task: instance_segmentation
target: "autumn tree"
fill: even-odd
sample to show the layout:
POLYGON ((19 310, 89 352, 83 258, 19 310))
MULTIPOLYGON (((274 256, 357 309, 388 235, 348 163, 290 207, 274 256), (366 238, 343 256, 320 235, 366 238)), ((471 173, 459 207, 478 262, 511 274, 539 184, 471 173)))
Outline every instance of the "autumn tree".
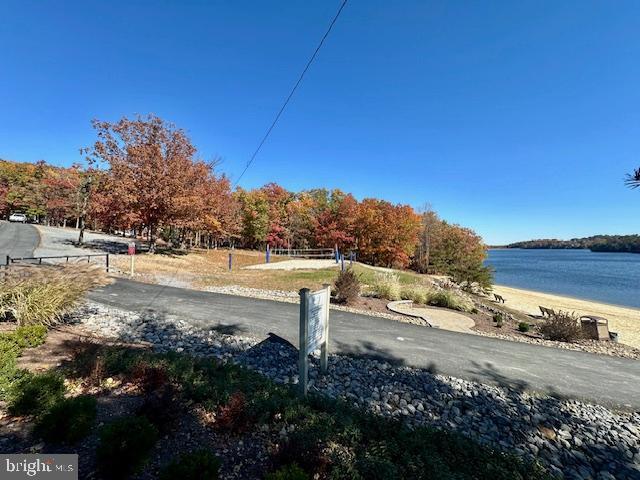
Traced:
POLYGON ((356 242, 359 258, 363 261, 389 267, 406 267, 409 263, 417 242, 417 238, 420 226, 420 219, 410 206, 402 205, 393 205, 387 201, 375 199, 366 199, 359 203, 355 229, 356 242))
POLYGON ((424 206, 420 215, 420 231, 415 253, 412 262, 412 268, 421 273, 428 273, 428 269, 430 260, 430 253, 432 240, 442 222, 434 210, 428 204, 424 206))
POLYGON ((442 222, 436 227, 432 236, 430 248, 430 265, 435 273, 448 274, 455 282, 468 285, 477 284, 484 288, 490 287, 492 279, 491 269, 483 264, 486 257, 486 248, 480 237, 470 229, 442 222))
POLYGON ((93 125, 97 132, 98 138, 91 149, 90 157, 108 166, 110 178, 111 196, 136 218, 148 231, 150 252, 155 252, 158 229, 162 224, 169 224, 177 218, 181 209, 178 199, 184 199, 192 189, 190 172, 194 169, 193 155, 197 151, 183 131, 153 115, 149 115, 131 120, 125 117, 115 123, 94 120, 93 125))

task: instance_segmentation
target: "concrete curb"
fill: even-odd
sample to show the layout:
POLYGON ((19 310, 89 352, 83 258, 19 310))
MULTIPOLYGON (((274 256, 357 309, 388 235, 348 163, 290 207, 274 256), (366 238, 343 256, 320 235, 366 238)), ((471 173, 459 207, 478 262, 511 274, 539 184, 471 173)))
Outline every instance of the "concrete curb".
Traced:
POLYGON ((401 310, 398 306, 403 305, 413 304, 413 300, 401 300, 397 301, 392 301, 387 304, 387 309, 395 313, 406 316, 414 318, 418 318, 424 321, 428 327, 433 328, 437 328, 432 325, 429 318, 425 315, 419 315, 405 312, 401 310))

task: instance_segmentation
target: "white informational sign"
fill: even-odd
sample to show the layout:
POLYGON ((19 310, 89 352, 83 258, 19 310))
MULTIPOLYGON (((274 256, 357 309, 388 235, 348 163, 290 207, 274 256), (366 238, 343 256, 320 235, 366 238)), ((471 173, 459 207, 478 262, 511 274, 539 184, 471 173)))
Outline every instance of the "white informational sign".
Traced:
POLYGON ((328 319, 329 297, 329 293, 328 289, 323 289, 318 291, 309 293, 308 297, 307 310, 308 327, 307 336, 307 355, 316 350, 320 349, 322 345, 326 340, 326 323, 328 319))
POLYGON ((300 319, 299 352, 299 381, 301 394, 306 395, 308 387, 308 355, 316 350, 321 349, 320 362, 322 373, 326 373, 328 365, 329 314, 330 294, 330 285, 325 285, 323 289, 315 292, 305 289, 300 290, 300 319))

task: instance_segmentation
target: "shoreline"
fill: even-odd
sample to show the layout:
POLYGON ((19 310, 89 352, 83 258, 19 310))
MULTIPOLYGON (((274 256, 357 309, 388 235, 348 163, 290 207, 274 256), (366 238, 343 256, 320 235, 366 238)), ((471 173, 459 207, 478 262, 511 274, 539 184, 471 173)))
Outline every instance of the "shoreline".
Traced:
POLYGON ((507 301, 506 306, 530 315, 540 316, 539 306, 560 310, 574 312, 580 315, 596 315, 609 319, 609 330, 618 333, 620 342, 640 349, 640 309, 636 308, 610 304, 598 301, 583 299, 556 294, 524 289, 495 284, 493 288, 494 292, 504 297, 507 301))

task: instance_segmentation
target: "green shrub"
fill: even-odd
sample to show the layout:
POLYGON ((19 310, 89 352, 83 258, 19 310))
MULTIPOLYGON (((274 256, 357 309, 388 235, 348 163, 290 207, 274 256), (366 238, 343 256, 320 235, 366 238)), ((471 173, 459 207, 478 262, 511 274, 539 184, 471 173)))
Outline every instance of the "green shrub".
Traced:
POLYGON ((397 274, 389 272, 375 272, 373 283, 371 286, 372 291, 377 297, 393 301, 399 300, 401 291, 399 278, 397 274))
POLYGON ((8 394, 8 406, 9 412, 13 415, 19 415, 42 414, 56 403, 61 400, 64 394, 65 390, 63 377, 56 373, 50 372, 36 374, 30 373, 26 374, 11 384, 8 394))
POLYGON ((550 340, 566 342, 573 342, 583 338, 579 317, 574 313, 560 311, 546 320, 540 327, 540 331, 543 336, 550 340))
POLYGON ((273 472, 266 475, 265 480, 307 480, 310 478, 305 471, 301 469, 296 463, 281 467, 277 470, 273 472))
POLYGON ((401 291, 400 295, 401 299, 406 300, 410 300, 417 304, 426 304, 427 300, 427 291, 425 287, 416 285, 406 285, 401 287, 401 291))
POLYGON ((99 469, 107 478, 125 478, 139 470, 145 463, 158 438, 158 431, 145 417, 129 416, 120 418, 102 428, 100 435, 100 443, 97 449, 97 461, 99 469))
POLYGON ((528 332, 530 329, 530 325, 526 322, 520 322, 518 325, 518 330, 522 332, 528 332))
POLYGON ((37 325, 19 326, 11 335, 20 349, 36 347, 44 343, 47 335, 47 327, 43 325, 37 325))
POLYGON ((176 480, 180 479, 191 480, 218 480, 221 463, 220 459, 211 452, 207 450, 200 450, 192 453, 182 455, 179 459, 175 460, 162 470, 160 477, 161 480, 176 480))
POLYGON ((361 287, 359 278, 352 268, 349 268, 340 272, 334 284, 336 301, 340 303, 351 303, 357 299, 360 294, 361 287))
POLYGON ((439 291, 429 291, 428 293, 426 302, 428 305, 466 312, 470 312, 473 307, 473 305, 463 297, 450 290, 441 290, 439 291))
POLYGON ((496 323, 500 321, 503 321, 503 314, 501 313, 495 313, 493 316, 493 321, 496 323))
POLYGON ((63 399, 55 404, 41 417, 36 425, 36 432, 42 436, 47 442, 64 443, 75 443, 86 436, 92 428, 96 415, 96 398, 87 395, 63 399))
POLYGON ((20 325, 40 324, 51 325, 61 320, 64 315, 74 307, 86 292, 97 286, 104 285, 106 281, 106 277, 102 270, 90 266, 84 267, 76 265, 67 267, 20 267, 19 275, 8 275, 0 281, 0 319, 13 320, 20 325))

